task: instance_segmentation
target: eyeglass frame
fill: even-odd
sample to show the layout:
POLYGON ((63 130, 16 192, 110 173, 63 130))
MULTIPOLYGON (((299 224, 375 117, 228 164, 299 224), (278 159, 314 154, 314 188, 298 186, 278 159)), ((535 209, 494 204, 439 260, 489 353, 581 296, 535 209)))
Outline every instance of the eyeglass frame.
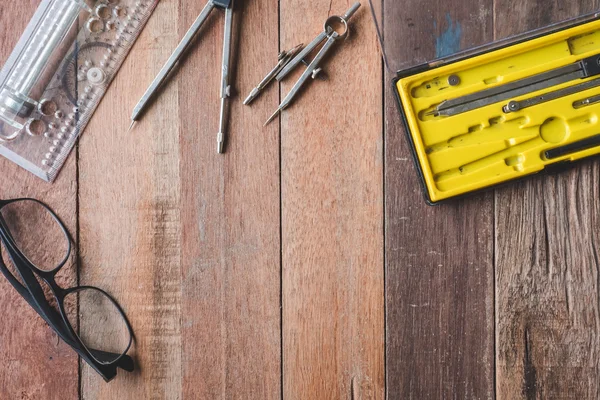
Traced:
POLYGON ((117 367, 129 372, 134 371, 135 367, 133 359, 127 353, 131 347, 134 340, 134 333, 126 314, 116 300, 105 291, 93 286, 77 286, 65 289, 58 285, 55 278, 70 259, 73 247, 73 240, 66 226, 49 206, 39 200, 31 198, 19 198, 10 200, 0 200, 0 241, 4 246, 14 266, 24 283, 20 282, 8 268, 4 259, 0 255, 0 271, 14 288, 56 333, 68 345, 98 373, 108 382, 117 375, 117 367), (64 305, 64 301, 67 296, 84 290, 94 290, 105 296, 116 308, 126 325, 129 335, 129 343, 120 356, 109 362, 101 362, 92 352, 98 355, 107 354, 116 354, 88 348, 83 342, 69 320, 64 305), (47 271, 42 270, 33 264, 19 249, 2 214, 2 209, 9 205, 24 201, 31 201, 43 207, 55 221, 58 225, 68 242, 68 246, 65 257, 54 269, 47 271), (36 274, 49 287, 56 301, 59 313, 50 305, 42 287, 36 278, 36 274))

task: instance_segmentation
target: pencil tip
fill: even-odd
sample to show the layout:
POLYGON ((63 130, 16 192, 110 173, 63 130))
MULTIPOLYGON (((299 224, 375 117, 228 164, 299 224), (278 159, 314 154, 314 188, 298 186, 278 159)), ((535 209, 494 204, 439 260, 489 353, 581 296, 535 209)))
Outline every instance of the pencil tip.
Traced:
POLYGON ((280 114, 281 110, 282 109, 278 108, 265 123, 264 126, 267 126, 269 124, 280 114))
POLYGON ((300 43, 294 48, 289 52, 294 56, 302 50, 304 46, 304 43, 300 43))
POLYGON ((131 124, 127 132, 129 133, 132 129, 134 126, 136 122, 135 120, 132 120, 131 124))

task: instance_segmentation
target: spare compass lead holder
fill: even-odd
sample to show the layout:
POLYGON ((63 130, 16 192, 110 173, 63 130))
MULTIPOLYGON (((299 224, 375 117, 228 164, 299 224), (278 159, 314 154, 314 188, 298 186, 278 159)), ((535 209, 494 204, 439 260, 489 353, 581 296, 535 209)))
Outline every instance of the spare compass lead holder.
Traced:
POLYGON ((244 105, 248 105, 254 101, 261 93, 277 76, 281 71, 303 48, 303 43, 289 50, 281 52, 278 57, 278 63, 266 76, 251 92, 243 102, 244 105))
MULTIPOLYGON (((0 271, 14 288, 56 333, 67 344, 84 360, 108 382, 116 376, 118 367, 130 373, 135 369, 133 359, 127 355, 133 341, 133 330, 124 312, 117 302, 106 292, 98 288, 90 286, 80 286, 64 289, 56 283, 56 276, 71 258, 72 240, 68 231, 56 214, 45 204, 35 199, 27 198, 8 200, 0 200, 0 241, 10 260, 6 260, 0 255, 0 271), (121 353, 113 353, 92 348, 85 345, 77 331, 69 320, 65 305, 65 299, 69 296, 78 295, 84 291, 92 291, 104 297, 120 316, 129 337, 128 343, 121 353), (11 229, 11 225, 5 217, 5 210, 9 207, 23 204, 32 205, 46 214, 67 242, 65 256, 58 264, 51 269, 41 269, 37 266, 24 254, 11 229), (50 305, 39 281, 43 281, 49 288, 56 302, 56 308, 50 305), (18 274, 18 279, 8 267, 7 262, 11 264, 12 270, 18 274)), ((28 229, 34 229, 38 232, 43 232, 44 226, 36 226, 28 229)), ((22 219, 28 216, 21 215, 22 219)))
POLYGON ((209 0, 208 2, 168 60, 135 107, 131 117, 132 122, 130 129, 140 119, 150 103, 167 80, 175 67, 188 50, 191 44, 211 13, 216 8, 220 8, 225 10, 225 18, 223 52, 221 87, 220 95, 221 103, 219 122, 219 131, 217 135, 217 153, 223 153, 225 138, 227 106, 227 101, 231 95, 231 88, 229 82, 229 77, 231 56, 233 21, 233 6, 234 0, 209 0))

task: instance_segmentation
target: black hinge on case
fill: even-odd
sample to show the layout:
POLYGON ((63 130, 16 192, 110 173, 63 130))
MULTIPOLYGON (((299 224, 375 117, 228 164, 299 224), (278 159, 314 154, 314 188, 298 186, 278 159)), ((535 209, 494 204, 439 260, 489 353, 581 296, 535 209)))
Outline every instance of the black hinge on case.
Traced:
POLYGON ((585 74, 585 77, 589 77, 593 76, 600 75, 600 55, 596 55, 582 60, 581 63, 583 70, 585 74))
POLYGON ((544 170, 547 174, 552 175, 559 174, 564 172, 572 168, 573 167, 573 163, 571 161, 565 160, 545 167, 544 170))
POLYGON ((413 75, 421 73, 427 71, 432 66, 428 63, 423 63, 425 64, 420 64, 401 71, 397 72, 397 78, 401 79, 402 78, 413 75))

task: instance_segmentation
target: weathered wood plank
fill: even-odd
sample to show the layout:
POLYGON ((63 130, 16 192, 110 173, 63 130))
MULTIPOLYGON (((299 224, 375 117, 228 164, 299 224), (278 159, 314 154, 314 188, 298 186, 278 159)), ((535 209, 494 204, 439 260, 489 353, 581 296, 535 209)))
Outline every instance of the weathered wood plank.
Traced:
MULTIPOLYGON (((264 130, 262 123, 277 100, 277 87, 272 87, 250 107, 241 105, 244 97, 276 63, 278 47, 278 12, 272 0, 256 0, 249 2, 237 1, 236 28, 232 80, 234 95, 231 102, 229 131, 225 155, 216 154, 223 27, 223 12, 217 11, 181 71, 180 110, 180 170, 182 186, 182 274, 183 306, 182 311, 184 398, 277 399, 281 394, 280 297, 280 229, 279 140, 276 125, 264 130)), ((180 26, 189 26, 201 10, 202 2, 183 1, 180 17, 180 26)))
MULTIPOLYGON (((138 370, 133 375, 119 370, 119 376, 108 385, 89 367, 83 365, 81 393, 84 398, 116 399, 120 398, 159 399, 181 399, 182 375, 182 344, 180 324, 181 312, 181 191, 179 175, 179 145, 178 86, 175 80, 166 87, 154 106, 132 132, 127 133, 130 111, 182 36, 179 17, 180 5, 178 0, 161 1, 80 141, 79 173, 80 181, 80 232, 81 254, 80 282, 104 288, 118 300, 129 317, 136 335, 136 343, 130 354, 136 359, 138 370)), ((97 321, 81 320, 81 330, 93 330, 97 321)))
MULTIPOLYGON (((0 370, 0 399, 54 399, 58 398, 71 399, 78 398, 78 362, 77 355, 69 346, 65 345, 38 315, 31 308, 3 277, 0 277, 0 303, 5 309, 0 327, 0 358, 3 362, 3 366, 0 370)), ((2 199, 25 197, 32 197, 46 202, 62 219, 72 234, 76 236, 76 197, 77 191, 75 155, 71 155, 55 184, 48 184, 5 159, 0 157, 0 195, 2 199)), ((40 2, 31 0, 20 2, 5 2, 0 7, 0 65, 3 65, 40 2)), ((60 283, 66 287, 74 285, 77 279, 76 264, 60 272, 60 283)))
MULTIPOLYGON (((383 189, 381 92, 382 79, 375 32, 367 7, 365 3, 353 19, 351 36, 324 65, 328 80, 311 82, 303 95, 284 114, 281 121, 282 149, 282 195, 284 388, 283 393, 285 399, 380 399, 384 398, 383 227, 383 189)), ((319 33, 328 14, 342 15, 353 2, 316 0, 289 0, 281 3, 281 47, 286 50, 302 42, 307 43, 319 33)), ((286 95, 299 75, 299 70, 282 84, 282 94, 286 95)))
MULTIPOLYGON (((385 89, 385 130, 386 244, 387 360, 387 386, 389 399, 493 398, 494 394, 493 217, 493 195, 481 195, 434 208, 425 204, 402 123, 389 84, 385 89)), ((405 2, 385 1, 385 38, 393 44, 387 46, 392 65, 417 63, 413 60, 431 59, 492 39, 492 0, 473 2, 449 2, 440 7, 437 3, 412 0, 405 2)))
MULTIPOLYGON (((598 276, 599 270, 597 243, 600 231, 599 170, 597 163, 588 163, 567 173, 554 177, 544 177, 497 191, 496 199, 497 372, 497 394, 500 399, 572 398, 577 399, 596 399, 600 397, 598 377, 600 371, 599 312, 598 276)), ((597 1, 548 2, 533 0, 528 2, 510 1, 496 2, 496 36, 500 37, 538 27, 599 8, 597 1)))

